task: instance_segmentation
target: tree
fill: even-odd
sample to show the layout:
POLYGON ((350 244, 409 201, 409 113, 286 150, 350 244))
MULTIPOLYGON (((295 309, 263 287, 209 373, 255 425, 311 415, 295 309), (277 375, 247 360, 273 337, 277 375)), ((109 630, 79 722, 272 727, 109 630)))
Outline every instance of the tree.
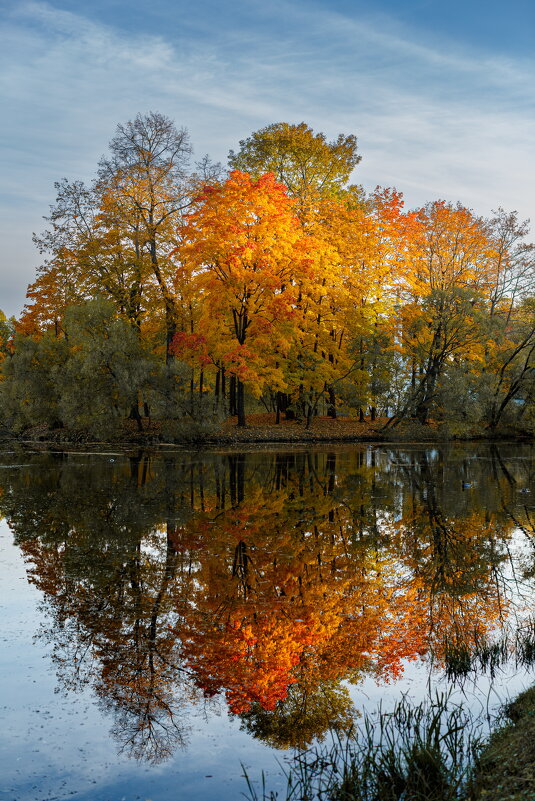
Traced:
POLYGON ((228 373, 236 377, 238 425, 245 426, 244 388, 245 384, 258 396, 266 385, 281 389, 285 386, 283 364, 294 334, 295 307, 299 277, 310 269, 313 256, 312 241, 304 236, 299 221, 293 212, 293 204, 282 185, 269 173, 256 180, 242 172, 234 171, 223 185, 206 186, 181 231, 182 243, 179 253, 197 289, 196 294, 203 299, 198 334, 181 333, 174 341, 175 353, 185 353, 193 349, 200 364, 223 364, 228 373))
POLYGON ((511 312, 521 299, 532 291, 535 265, 535 245, 526 242, 525 238, 529 232, 529 220, 519 221, 517 211, 508 213, 500 207, 489 221, 489 228, 494 250, 494 266, 490 290, 490 315, 492 319, 497 315, 505 319, 507 324, 511 312))
MULTIPOLYGON (((119 419, 124 419, 133 406, 137 409, 139 389, 147 382, 154 365, 151 355, 143 348, 136 330, 125 320, 117 317, 112 303, 98 298, 83 304, 69 307, 66 312, 64 324, 69 350, 69 356, 57 381, 61 395, 60 408, 63 422, 70 427, 90 429, 99 433, 113 430, 119 419)), ((142 428, 141 417, 137 415, 138 429, 142 428)))
MULTIPOLYGON (((240 141, 240 150, 229 154, 230 168, 246 171, 257 178, 263 173, 270 171, 285 185, 290 196, 297 200, 296 210, 308 233, 323 243, 323 254, 318 253, 314 274, 300 284, 298 312, 303 318, 299 324, 302 334, 288 366, 288 384, 294 395, 293 404, 300 414, 305 413, 308 426, 325 391, 329 393, 331 414, 336 415, 334 382, 346 373, 348 366, 337 342, 338 330, 332 324, 332 309, 339 304, 338 294, 345 294, 343 280, 332 274, 336 260, 324 231, 323 211, 318 208, 322 200, 343 196, 353 169, 362 159, 357 153, 357 141, 354 135, 340 135, 330 143, 323 133, 316 133, 306 124, 275 123, 255 132, 247 139, 240 141), (329 304, 330 292, 333 296, 329 304)), ((277 392, 277 420, 281 402, 286 409, 292 402, 291 391, 285 394, 277 392)), ((361 192, 354 186, 350 203, 361 192)))
POLYGON ((41 253, 49 254, 28 294, 29 302, 21 322, 22 330, 27 333, 52 327, 59 335, 65 309, 71 303, 84 301, 98 294, 104 295, 113 301, 118 312, 139 328, 147 315, 159 316, 160 308, 164 314, 165 338, 169 346, 177 327, 177 311, 173 285, 175 267, 169 255, 176 245, 176 234, 181 216, 189 201, 193 178, 188 170, 191 147, 186 129, 177 130, 173 122, 163 115, 151 112, 119 126, 110 144, 110 155, 101 159, 96 181, 88 188, 80 181, 56 183, 57 199, 48 218, 49 229, 34 239, 41 253))
POLYGON ((2 415, 13 430, 23 430, 34 425, 44 424, 52 428, 61 427, 63 423, 60 408, 61 391, 60 387, 61 379, 68 356, 68 347, 64 339, 58 339, 52 334, 48 333, 38 339, 18 335, 14 338, 12 358, 6 359, 2 366, 3 380, 0 384, 2 415))
POLYGON ((2 363, 6 357, 12 355, 13 347, 13 338, 15 331, 15 322, 14 318, 7 320, 2 310, 0 310, 0 370, 2 363))
POLYGON ((149 305, 154 305, 154 298, 144 298, 150 291, 148 259, 139 238, 131 233, 112 212, 100 188, 94 183, 88 188, 80 181, 69 182, 65 179, 55 184, 57 192, 56 202, 47 218, 50 227, 41 235, 34 235, 34 241, 41 254, 49 254, 39 269, 37 279, 29 286, 27 294, 28 300, 18 327, 22 333, 37 334, 45 330, 53 330, 56 336, 61 336, 64 313, 68 305, 85 301, 98 294, 112 300, 118 312, 139 328, 149 305))
POLYGON ((392 340, 392 320, 399 284, 409 272, 411 245, 415 227, 415 213, 403 213, 402 195, 394 190, 378 188, 365 200, 359 192, 347 191, 336 197, 326 197, 319 200, 314 227, 315 237, 325 245, 317 282, 321 289, 315 307, 313 303, 315 287, 311 287, 307 298, 314 312, 315 322, 308 327, 315 332, 314 352, 319 351, 329 363, 329 372, 325 385, 330 397, 329 415, 335 416, 334 388, 356 396, 360 407, 370 404, 373 410, 381 385, 385 380, 379 355, 392 340), (324 328, 323 337, 318 333, 322 324, 324 328))
POLYGON ((116 134, 110 143, 111 156, 101 160, 97 185, 106 205, 107 213, 115 217, 121 230, 129 235, 137 248, 149 254, 150 266, 164 305, 166 338, 168 351, 176 330, 177 309, 172 285, 175 268, 169 256, 175 242, 177 224, 189 201, 188 166, 192 149, 186 129, 178 130, 170 119, 160 114, 151 112, 145 115, 138 114, 134 120, 118 126, 116 134))
POLYGON ((483 352, 485 333, 483 322, 494 270, 494 247, 486 222, 459 204, 455 205, 438 200, 419 210, 420 230, 416 232, 414 243, 412 273, 407 276, 407 285, 399 290, 399 298, 406 301, 400 305, 400 326, 399 335, 406 358, 412 369, 412 382, 405 405, 389 423, 394 424, 410 413, 422 423, 427 422, 439 379, 451 359, 473 358, 476 362, 483 352))
MULTIPOLYGON (((153 383, 152 374, 157 368, 154 358, 141 343, 136 329, 117 315, 112 302, 99 298, 67 307, 62 325, 64 335, 59 338, 51 331, 37 337, 17 335, 14 342, 14 353, 4 366, 4 381, 1 388, 5 415, 18 427, 45 424, 56 427, 82 428, 98 434, 110 433, 138 402, 138 389, 153 383)), ((143 426, 138 414, 138 427, 143 426)))
POLYGON ((337 194, 348 182, 352 171, 362 158, 357 153, 357 141, 354 135, 340 135, 329 143, 323 133, 316 133, 304 123, 292 124, 281 122, 266 126, 240 142, 239 152, 229 151, 229 165, 231 169, 247 172, 256 178, 267 172, 272 172, 280 183, 285 185, 290 195, 298 199, 299 210, 303 212, 310 199, 321 195, 337 194))
POLYGON ((495 429, 515 400, 521 402, 521 413, 525 412, 529 401, 533 396, 533 381, 535 377, 535 297, 527 297, 517 306, 510 309, 503 318, 498 317, 493 320, 492 332, 495 340, 486 355, 485 366, 489 372, 491 391, 487 416, 489 427, 495 429))

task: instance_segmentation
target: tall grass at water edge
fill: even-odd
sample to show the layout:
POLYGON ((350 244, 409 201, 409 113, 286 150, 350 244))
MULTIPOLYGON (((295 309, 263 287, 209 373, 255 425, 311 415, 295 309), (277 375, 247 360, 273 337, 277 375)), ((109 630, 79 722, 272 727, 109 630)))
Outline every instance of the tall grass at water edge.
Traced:
POLYGON ((259 789, 244 769, 247 791, 244 795, 250 801, 457 801, 470 798, 471 779, 483 743, 482 722, 476 722, 470 713, 458 704, 452 704, 447 693, 437 693, 433 699, 412 706, 405 696, 389 713, 381 709, 374 715, 365 714, 362 720, 346 738, 336 738, 329 744, 321 744, 297 753, 289 764, 283 767, 286 779, 286 789, 281 793, 268 789, 263 773, 259 789))

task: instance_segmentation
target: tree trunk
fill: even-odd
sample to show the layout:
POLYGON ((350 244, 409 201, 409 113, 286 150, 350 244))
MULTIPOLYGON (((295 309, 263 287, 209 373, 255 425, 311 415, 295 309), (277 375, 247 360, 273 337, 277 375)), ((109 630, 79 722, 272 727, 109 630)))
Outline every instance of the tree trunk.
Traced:
POLYGON ((244 387, 243 382, 239 379, 237 379, 237 389, 236 393, 237 399, 237 416, 238 418, 237 425, 243 428, 246 424, 245 412, 244 397, 244 387))
POLYGON ((421 386, 422 392, 415 409, 415 417, 422 425, 426 425, 428 421, 429 412, 432 399, 433 399, 437 376, 435 369, 433 369, 428 371, 426 379, 421 386))
POLYGON ((236 387, 236 377, 232 375, 230 378, 229 399, 229 412, 230 416, 236 416, 237 412, 236 387))
POLYGON ((218 369, 216 374, 215 385, 214 393, 216 406, 220 405, 219 404, 220 386, 220 381, 221 373, 220 369, 218 369))
POLYGON ((143 431, 142 419, 140 414, 138 404, 137 400, 132 403, 129 418, 136 421, 138 431, 143 431))
POLYGON ((333 419, 337 419, 336 403, 336 399, 334 387, 330 384, 328 388, 329 405, 327 411, 327 416, 333 419))

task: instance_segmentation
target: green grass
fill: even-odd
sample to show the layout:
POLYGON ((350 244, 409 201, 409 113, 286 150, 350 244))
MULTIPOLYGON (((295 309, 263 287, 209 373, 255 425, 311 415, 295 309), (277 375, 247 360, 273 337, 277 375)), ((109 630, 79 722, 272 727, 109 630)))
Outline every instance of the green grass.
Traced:
POLYGON ((466 797, 482 742, 478 726, 467 711, 455 704, 443 693, 431 700, 414 706, 404 697, 390 713, 380 709, 376 716, 365 715, 360 725, 345 739, 335 738, 330 745, 322 745, 297 753, 289 767, 285 768, 286 778, 285 796, 267 788, 264 775, 258 790, 244 769, 249 801, 378 801, 458 801, 466 797))

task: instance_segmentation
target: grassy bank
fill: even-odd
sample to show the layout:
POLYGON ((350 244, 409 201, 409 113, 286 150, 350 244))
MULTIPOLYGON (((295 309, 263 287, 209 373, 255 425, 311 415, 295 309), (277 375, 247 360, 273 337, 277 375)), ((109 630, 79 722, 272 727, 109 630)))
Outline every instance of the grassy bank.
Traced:
POLYGON ((530 687, 505 708, 506 723, 493 733, 480 755, 471 797, 476 801, 534 801, 535 797, 535 687, 530 687))

